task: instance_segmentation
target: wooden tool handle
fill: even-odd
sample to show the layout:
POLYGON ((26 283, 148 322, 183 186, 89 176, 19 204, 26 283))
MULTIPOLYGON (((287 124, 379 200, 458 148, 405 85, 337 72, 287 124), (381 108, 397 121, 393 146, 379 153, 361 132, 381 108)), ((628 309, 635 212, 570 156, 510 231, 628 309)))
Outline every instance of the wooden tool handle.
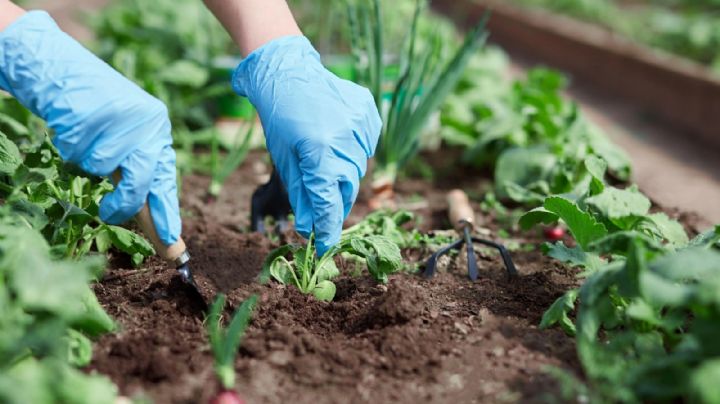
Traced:
MULTIPOLYGON (((165 245, 161 240, 157 233, 151 214, 149 206, 146 202, 135 218, 143 234, 149 239, 158 255, 162 258, 169 261, 176 262, 186 251, 186 246, 182 238, 179 238, 177 242, 169 246, 165 245)), ((121 172, 117 169, 112 176, 113 181, 117 184, 121 178, 121 172)))
POLYGON ((449 207, 449 217, 451 222, 456 229, 461 230, 465 223, 473 226, 475 220, 474 213, 470 204, 469 199, 465 192, 459 189, 454 189, 449 192, 447 196, 447 200, 449 207))

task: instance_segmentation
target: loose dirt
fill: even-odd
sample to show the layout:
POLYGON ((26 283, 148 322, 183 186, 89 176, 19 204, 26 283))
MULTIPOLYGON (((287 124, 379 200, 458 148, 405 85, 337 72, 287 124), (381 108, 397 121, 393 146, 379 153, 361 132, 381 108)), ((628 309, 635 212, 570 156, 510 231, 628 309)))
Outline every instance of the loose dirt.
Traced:
MULTIPOLYGON (((498 255, 485 249, 477 250, 481 273, 476 283, 468 280, 461 253, 444 260, 440 273, 428 281, 410 272, 395 274, 387 285, 377 285, 367 274, 353 276, 347 270, 337 281, 338 290, 334 302, 320 302, 278 283, 259 284, 256 280, 267 252, 284 241, 246 232, 250 192, 257 184, 250 167, 263 159, 255 153, 231 181, 225 192, 212 206, 199 203, 204 194, 203 177, 185 177, 182 205, 188 209, 183 234, 193 256, 192 267, 203 288, 212 288, 228 294, 228 313, 249 295, 259 294, 260 300, 237 359, 238 389, 249 403, 276 403, 419 402, 543 402, 548 397, 558 397, 559 388, 545 370, 550 365, 580 374, 573 340, 558 330, 539 330, 537 326, 544 310, 566 290, 576 284, 575 274, 535 250, 519 249, 511 252, 521 276, 509 280, 498 255), (235 211, 235 220, 217 215, 217 211, 235 211)), ((119 332, 99 339, 90 369, 109 375, 125 395, 151 398, 157 403, 195 403, 208 401, 219 389, 212 372, 212 359, 203 328, 203 305, 165 264, 152 258, 141 271, 129 270, 118 259, 95 290, 101 302, 122 327, 119 332)), ((406 180, 399 190, 401 201, 417 200, 417 194, 430 203, 418 207, 423 229, 446 228, 444 190, 451 185, 463 185, 459 179, 435 181, 446 185, 431 186, 432 180, 406 180)), ((534 234, 510 234, 518 245, 538 244, 534 234)), ((353 212, 352 222, 368 211, 362 196, 353 212)), ((428 251, 404 251, 409 260, 423 262, 428 251)), ((492 218, 480 217, 488 229, 498 229, 492 218)))

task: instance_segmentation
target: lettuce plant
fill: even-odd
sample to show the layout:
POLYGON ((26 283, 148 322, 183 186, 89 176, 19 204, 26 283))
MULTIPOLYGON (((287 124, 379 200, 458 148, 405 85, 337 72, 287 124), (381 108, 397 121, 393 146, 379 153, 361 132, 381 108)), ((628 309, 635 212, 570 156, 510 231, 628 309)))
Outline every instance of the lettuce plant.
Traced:
POLYGON ((400 250, 396 244, 384 236, 371 235, 360 238, 344 238, 335 246, 329 250, 321 257, 317 256, 312 235, 307 245, 286 245, 273 250, 266 258, 261 276, 261 281, 266 281, 271 277, 284 285, 295 285, 302 293, 312 294, 319 300, 330 301, 335 297, 336 287, 332 280, 340 274, 334 260, 335 256, 342 253, 349 253, 365 260, 368 270, 373 277, 380 282, 387 283, 388 275, 400 269, 402 262, 400 250))

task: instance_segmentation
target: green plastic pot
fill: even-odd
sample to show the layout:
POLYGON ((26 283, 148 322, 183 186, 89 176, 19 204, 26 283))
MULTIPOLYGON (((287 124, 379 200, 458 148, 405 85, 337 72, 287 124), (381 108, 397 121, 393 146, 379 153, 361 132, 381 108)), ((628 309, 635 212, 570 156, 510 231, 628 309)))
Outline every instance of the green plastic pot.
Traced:
MULTIPOLYGON (((248 99, 233 93, 221 96, 216 98, 216 106, 220 117, 250 120, 255 118, 256 113, 255 109, 248 99)), ((217 57, 213 62, 212 75, 214 80, 221 82, 230 83, 233 72, 242 59, 238 57, 230 56, 217 57)))

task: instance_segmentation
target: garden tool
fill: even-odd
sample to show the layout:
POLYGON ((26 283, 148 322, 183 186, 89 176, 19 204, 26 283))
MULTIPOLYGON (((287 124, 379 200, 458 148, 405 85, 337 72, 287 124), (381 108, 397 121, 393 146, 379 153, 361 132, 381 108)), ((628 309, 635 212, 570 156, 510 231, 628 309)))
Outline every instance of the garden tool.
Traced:
POLYGON ((460 233, 461 238, 457 241, 440 249, 432 255, 426 262, 423 277, 430 278, 435 274, 438 258, 452 250, 461 248, 464 243, 467 247, 468 275, 471 280, 475 281, 478 277, 478 268, 473 243, 477 243, 493 247, 499 251, 509 276, 513 277, 517 275, 517 271, 507 250, 503 245, 491 241, 478 238, 472 236, 472 232, 474 227, 474 213, 470 204, 468 197, 464 191, 456 189, 449 192, 447 196, 447 200, 449 207, 449 217, 455 228, 460 233))
MULTIPOLYGON (((160 257, 174 265, 183 282, 192 286, 205 302, 205 299, 193 277, 192 271, 189 266, 190 256, 187 250, 185 243, 182 238, 170 246, 166 246, 160 239, 157 233, 150 211, 149 205, 145 203, 141 210, 135 217, 137 223, 143 233, 150 241, 156 252, 160 257)), ((112 175, 114 183, 118 183, 121 178, 121 174, 118 169, 112 175)))
POLYGON ((260 186, 254 191, 251 200, 251 230, 266 233, 265 219, 268 215, 275 220, 277 231, 284 232, 289 227, 288 217, 292 212, 287 192, 277 171, 274 168, 271 177, 267 183, 260 186))

